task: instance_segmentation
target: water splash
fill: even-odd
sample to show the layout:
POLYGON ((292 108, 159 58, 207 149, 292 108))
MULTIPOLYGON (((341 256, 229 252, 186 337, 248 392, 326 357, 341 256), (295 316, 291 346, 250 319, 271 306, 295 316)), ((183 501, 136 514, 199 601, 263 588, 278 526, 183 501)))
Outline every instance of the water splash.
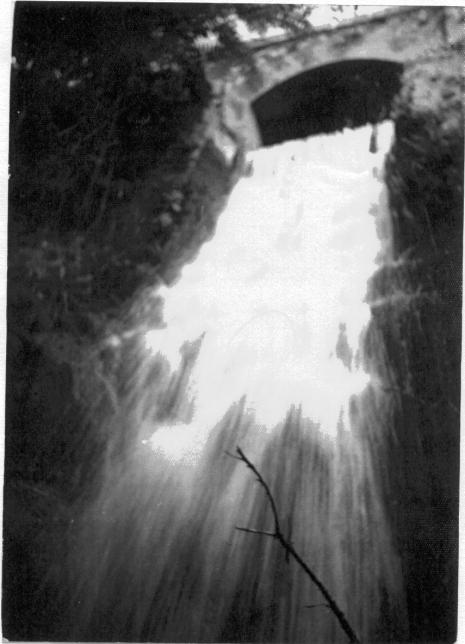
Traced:
MULTIPOLYGON (((304 415, 319 423, 325 432, 335 434, 341 409, 347 414, 347 402, 352 394, 360 393, 369 381, 358 355, 359 336, 369 319, 369 307, 364 301, 367 280, 373 272, 380 245, 374 218, 368 214, 372 203, 378 203, 382 184, 374 176, 374 168, 379 170, 392 132, 387 122, 380 131, 380 153, 370 154, 367 142, 368 128, 301 141, 294 141, 253 153, 254 178, 241 180, 219 222, 214 239, 203 247, 196 261, 186 267, 176 287, 161 289, 167 328, 146 333, 146 345, 167 358, 173 371, 179 368, 183 343, 202 337, 202 345, 189 382, 196 409, 191 423, 193 432, 198 433, 198 427, 211 428, 232 404, 244 395, 258 422, 272 428, 284 417, 292 404, 302 405, 304 415), (339 146, 344 138, 344 152, 339 146)), ((154 434, 152 445, 166 449, 166 438, 171 427, 154 434)), ((172 434, 185 436, 186 446, 191 443, 190 431, 177 425, 172 434)), ((175 453, 174 441, 170 448, 170 457, 175 453)))
POLYGON ((102 472, 101 485, 76 530, 76 638, 137 641, 345 641, 327 607, 307 608, 322 598, 301 571, 286 561, 276 542, 236 532, 235 525, 267 529, 272 519, 262 492, 242 465, 224 455, 239 443, 269 481, 294 545, 319 575, 360 635, 370 642, 403 633, 402 579, 384 508, 383 432, 387 416, 383 396, 365 370, 362 339, 370 317, 365 284, 383 255, 378 230, 383 213, 382 162, 393 132, 389 122, 379 128, 378 154, 369 154, 369 127, 285 144, 253 153, 254 176, 238 183, 211 239, 173 287, 158 291, 164 300, 164 328, 147 331, 130 348, 119 407, 108 420, 108 432, 116 436, 126 427, 138 437, 129 450, 113 449, 102 472))

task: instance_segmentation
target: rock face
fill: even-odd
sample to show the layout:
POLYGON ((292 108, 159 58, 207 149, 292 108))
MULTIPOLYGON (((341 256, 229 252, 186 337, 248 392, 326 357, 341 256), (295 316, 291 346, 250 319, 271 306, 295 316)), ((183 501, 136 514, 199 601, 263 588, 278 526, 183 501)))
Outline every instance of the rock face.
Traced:
POLYGON ((386 491, 405 577, 411 641, 455 641, 457 577, 460 395, 462 237, 463 185, 463 131, 461 58, 451 56, 447 63, 429 62, 419 64, 405 74, 403 89, 395 105, 396 140, 388 160, 386 177, 392 218, 392 240, 391 261, 374 276, 371 287, 373 301, 372 352, 374 364, 380 364, 376 356, 385 355, 384 375, 392 385, 392 431, 389 450, 383 457, 391 473, 390 489, 386 491))

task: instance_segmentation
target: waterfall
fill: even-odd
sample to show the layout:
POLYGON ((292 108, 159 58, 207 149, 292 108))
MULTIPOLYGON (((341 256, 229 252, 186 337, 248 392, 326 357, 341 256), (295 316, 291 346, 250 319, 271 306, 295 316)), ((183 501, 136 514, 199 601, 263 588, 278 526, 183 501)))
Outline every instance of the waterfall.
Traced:
POLYGON ((110 445, 98 481, 89 493, 70 536, 75 639, 134 641, 207 641, 346 642, 346 637, 315 586, 272 538, 239 532, 236 526, 272 530, 272 515, 263 491, 245 465, 227 455, 239 444, 268 482, 290 541, 326 586, 359 635, 364 641, 385 641, 405 631, 405 611, 400 563, 384 502, 389 476, 382 458, 390 416, 382 382, 364 351, 364 338, 371 319, 366 282, 389 255, 387 200, 382 178, 384 158, 392 137, 392 123, 379 125, 376 146, 370 145, 371 128, 367 127, 277 145, 250 153, 254 174, 238 182, 210 240, 172 286, 159 288, 140 305, 141 312, 163 303, 163 324, 150 328, 149 314, 139 315, 132 338, 117 340, 124 355, 116 405, 105 423, 110 445))

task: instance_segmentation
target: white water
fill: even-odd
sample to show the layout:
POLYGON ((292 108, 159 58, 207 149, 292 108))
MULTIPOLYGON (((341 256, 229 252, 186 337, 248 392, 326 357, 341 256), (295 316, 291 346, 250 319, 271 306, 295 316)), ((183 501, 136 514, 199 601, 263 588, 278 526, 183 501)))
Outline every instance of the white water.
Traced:
MULTIPOLYGON (((396 634, 403 632, 402 578, 384 507, 383 398, 363 369, 363 353, 357 357, 360 336, 369 320, 369 308, 365 302, 366 283, 383 252, 376 231, 385 212, 381 167, 393 133, 389 122, 379 130, 379 154, 368 153, 371 127, 289 143, 253 153, 254 175, 238 183, 211 239, 173 287, 163 289, 165 329, 150 330, 128 349, 118 406, 105 424, 116 445, 125 432, 137 435, 136 447, 127 452, 115 446, 102 470, 100 488, 75 529, 75 639, 103 639, 107 641, 207 641, 346 642, 346 637, 326 607, 306 608, 322 602, 321 595, 297 566, 288 563, 275 541, 235 531, 237 525, 266 530, 272 527, 269 506, 249 470, 225 454, 239 443, 268 481, 293 544, 325 584, 363 640, 375 642, 378 625, 396 622, 396 634)), ((380 635, 393 635, 389 625, 380 635)))
POLYGON ((369 306, 364 302, 367 280, 374 271, 381 244, 370 207, 380 201, 382 164, 392 136, 392 124, 386 121, 378 132, 378 154, 369 153, 370 127, 264 148, 252 154, 254 176, 242 180, 236 187, 218 224, 214 238, 202 248, 197 260, 184 268, 181 279, 171 288, 162 288, 166 329, 147 332, 146 345, 167 358, 173 371, 179 368, 183 343, 203 336, 202 345, 188 385, 195 409, 192 420, 160 427, 149 443, 174 459, 199 450, 213 427, 233 404, 246 395, 248 409, 253 411, 257 422, 271 429, 280 422, 292 405, 301 406, 303 415, 320 424, 323 431, 334 436, 342 409, 346 418, 349 397, 362 391, 369 379, 356 357, 360 336, 369 319, 369 306), (342 360, 336 348, 343 324, 352 362, 342 360))

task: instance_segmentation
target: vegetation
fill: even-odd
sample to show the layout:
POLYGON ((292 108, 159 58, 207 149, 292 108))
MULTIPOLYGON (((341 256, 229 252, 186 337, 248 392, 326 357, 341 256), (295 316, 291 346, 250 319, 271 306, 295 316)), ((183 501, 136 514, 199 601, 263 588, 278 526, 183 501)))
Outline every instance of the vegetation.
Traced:
MULTIPOLYGON (((32 343, 28 355, 46 344, 56 348, 59 334, 62 360, 89 339, 95 339, 122 315, 138 289, 161 280, 170 281, 176 273, 173 263, 188 242, 194 248, 212 232, 214 213, 230 186, 230 167, 203 135, 202 118, 212 92, 204 72, 204 55, 199 38, 215 43, 215 55, 235 57, 250 65, 237 32, 237 19, 260 31, 272 24, 294 28, 308 28, 306 7, 292 6, 84 3, 17 3, 15 14, 11 90, 11 122, 8 316, 11 366, 26 343, 32 343)), ((27 355, 10 371, 9 379, 24 378, 27 355)))
POLYGON ((107 443, 102 421, 117 396, 116 377, 125 359, 108 339, 132 325, 136 292, 150 285, 174 279, 180 262, 212 233, 216 215, 231 185, 233 171, 205 135, 204 113, 213 96, 204 72, 205 56, 233 57, 243 65, 251 65, 238 32, 238 19, 256 31, 277 25, 292 29, 308 29, 308 8, 295 5, 270 5, 18 2, 15 7, 11 77, 8 301, 3 616, 4 634, 11 639, 54 639, 63 613, 63 598, 52 577, 62 554, 63 537, 71 519, 70 506, 95 477, 107 443))
POLYGON ((245 50, 237 32, 237 18, 257 30, 276 24, 297 28, 309 27, 305 19, 308 10, 298 6, 104 4, 100 3, 19 3, 15 15, 11 93, 10 257, 13 298, 23 296, 14 288, 24 275, 37 286, 30 295, 29 329, 78 326, 79 333, 84 331, 82 312, 100 312, 130 296, 141 282, 152 279, 164 261, 163 250, 172 232, 186 216, 189 188, 181 177, 200 142, 193 135, 211 98, 211 89, 204 75, 201 39, 214 41, 216 55, 243 57, 245 50))

